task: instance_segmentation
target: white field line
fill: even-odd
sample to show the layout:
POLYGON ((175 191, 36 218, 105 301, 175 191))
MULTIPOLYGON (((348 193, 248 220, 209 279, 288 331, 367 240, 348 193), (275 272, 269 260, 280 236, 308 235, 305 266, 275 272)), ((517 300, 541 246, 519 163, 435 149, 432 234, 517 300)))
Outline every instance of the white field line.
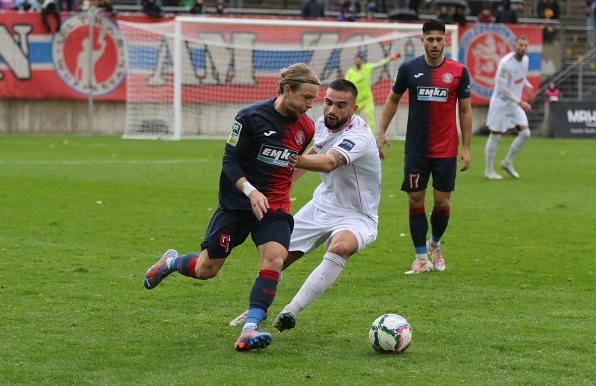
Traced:
POLYGON ((220 159, 194 159, 189 160, 18 160, 14 161, 0 160, 0 165, 76 165, 120 165, 149 164, 147 165, 156 164, 197 164, 204 163, 221 162, 220 159))

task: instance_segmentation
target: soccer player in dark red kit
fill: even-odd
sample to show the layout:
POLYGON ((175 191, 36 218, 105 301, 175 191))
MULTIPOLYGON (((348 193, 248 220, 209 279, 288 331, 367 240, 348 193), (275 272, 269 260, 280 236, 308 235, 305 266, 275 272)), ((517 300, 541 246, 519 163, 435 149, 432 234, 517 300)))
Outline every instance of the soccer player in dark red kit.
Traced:
POLYGON ((391 91, 385 103, 381 118, 379 130, 376 137, 380 158, 385 159, 384 147, 389 143, 386 133, 389 124, 396 113, 399 101, 405 91, 409 90, 409 110, 405 146, 404 176, 402 188, 408 195, 410 232, 415 249, 416 256, 410 270, 405 274, 415 274, 432 270, 443 271, 447 268, 440 247, 440 241, 447 227, 450 213, 450 197, 455 188, 459 142, 456 119, 457 105, 463 146, 459 155, 462 172, 469 168, 471 159, 470 152, 472 129, 472 114, 470 98, 470 83, 468 71, 463 65, 444 56, 444 49, 446 44, 445 25, 441 20, 429 20, 423 24, 421 39, 425 50, 424 55, 405 62, 400 67, 391 91), (427 243, 428 223, 425 208, 425 194, 428 182, 432 174, 434 205, 430 218, 431 226, 430 239, 427 243))
POLYGON ((265 348, 271 343, 271 334, 257 330, 275 296, 279 277, 288 248, 293 227, 293 219, 290 213, 290 200, 289 193, 292 181, 293 167, 289 161, 291 156, 304 153, 314 134, 314 124, 305 114, 311 107, 319 92, 320 83, 312 69, 305 64, 298 63, 281 70, 277 98, 261 101, 240 110, 236 117, 226 144, 219 184, 219 205, 210 222, 199 254, 195 253, 180 255, 173 249, 166 251, 159 261, 149 268, 145 275, 144 284, 147 289, 153 289, 167 276, 175 271, 192 278, 205 280, 215 277, 233 248, 243 243, 250 233, 258 251, 260 264, 258 276, 254 283, 250 294, 248 315, 239 338, 235 344, 235 350, 242 351, 265 348))

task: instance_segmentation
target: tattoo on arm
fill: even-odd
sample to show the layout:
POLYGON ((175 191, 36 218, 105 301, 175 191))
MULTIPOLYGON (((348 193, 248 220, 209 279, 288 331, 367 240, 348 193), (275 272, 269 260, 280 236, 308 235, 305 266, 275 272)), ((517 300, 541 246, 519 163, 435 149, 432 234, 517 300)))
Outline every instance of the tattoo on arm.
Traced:
POLYGON ((331 149, 328 154, 329 154, 333 157, 335 161, 337 166, 335 167, 339 167, 347 164, 347 161, 344 155, 338 151, 334 149, 331 149))

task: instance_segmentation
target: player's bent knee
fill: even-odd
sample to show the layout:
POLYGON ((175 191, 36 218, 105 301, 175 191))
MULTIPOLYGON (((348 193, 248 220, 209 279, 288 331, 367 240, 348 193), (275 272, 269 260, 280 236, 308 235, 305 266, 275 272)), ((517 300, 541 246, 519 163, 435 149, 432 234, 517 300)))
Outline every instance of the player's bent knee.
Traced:
POLYGON ((518 135, 522 136, 526 138, 529 138, 531 136, 531 132, 530 132, 529 128, 524 128, 519 131, 518 135))

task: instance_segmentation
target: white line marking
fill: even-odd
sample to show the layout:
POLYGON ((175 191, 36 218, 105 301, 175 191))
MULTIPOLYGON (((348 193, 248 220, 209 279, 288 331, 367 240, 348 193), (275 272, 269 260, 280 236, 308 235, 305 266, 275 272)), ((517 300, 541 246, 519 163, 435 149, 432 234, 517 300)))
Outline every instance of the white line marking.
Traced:
POLYGON ((0 165, 93 165, 95 164, 100 165, 104 164, 108 165, 123 164, 121 165, 144 164, 195 164, 204 163, 221 162, 221 160, 196 159, 194 160, 42 160, 12 161, 0 160, 0 165))

